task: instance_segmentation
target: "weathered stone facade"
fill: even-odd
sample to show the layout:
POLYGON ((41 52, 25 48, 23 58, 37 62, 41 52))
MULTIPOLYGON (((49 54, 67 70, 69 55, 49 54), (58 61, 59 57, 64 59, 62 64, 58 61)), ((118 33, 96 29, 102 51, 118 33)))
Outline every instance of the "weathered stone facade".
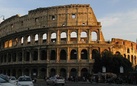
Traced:
POLYGON ((33 77, 42 78, 46 76, 50 76, 58 74, 67 78, 70 76, 83 76, 88 73, 92 73, 92 68, 94 61, 94 55, 96 51, 101 53, 106 50, 111 51, 114 53, 118 52, 122 54, 126 58, 130 60, 136 66, 137 47, 136 43, 126 40, 113 38, 111 41, 105 41, 101 29, 101 23, 97 21, 97 20, 91 7, 87 4, 70 4, 72 5, 57 6, 53 7, 41 8, 29 11, 27 15, 22 16, 16 15, 9 18, 4 21, 0 24, 0 72, 9 75, 19 76, 22 75, 29 75, 33 77), (96 35, 95 39, 91 36, 94 34, 96 35))

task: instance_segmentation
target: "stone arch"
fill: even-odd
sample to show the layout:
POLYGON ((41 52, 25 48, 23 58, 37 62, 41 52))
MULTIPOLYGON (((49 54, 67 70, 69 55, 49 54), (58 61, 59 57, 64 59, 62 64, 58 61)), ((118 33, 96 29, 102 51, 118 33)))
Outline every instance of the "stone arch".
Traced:
POLYGON ((12 53, 12 61, 15 62, 16 62, 16 53, 14 53, 16 52, 12 53))
POLYGON ((16 76, 16 70, 14 68, 12 71, 12 76, 16 76))
POLYGON ((38 70, 34 68, 34 69, 31 70, 31 76, 32 78, 36 78, 38 74, 38 70))
POLYGON ((126 54, 124 54, 124 58, 126 58, 126 54))
POLYGON ((38 38, 38 34, 35 34, 35 41, 36 43, 39 39, 38 38))
POLYGON ((51 34, 51 42, 54 42, 52 43, 56 42, 56 36, 57 36, 55 32, 54 32, 52 33, 51 34))
POLYGON ((11 53, 9 53, 8 56, 8 62, 11 62, 11 53))
POLYGON ((77 32, 74 31, 70 33, 70 38, 77 38, 77 32))
POLYGON ((9 68, 7 71, 7 75, 10 76, 11 70, 9 68))
POLYGON ((21 44, 25 43, 24 42, 24 37, 21 37, 21 44))
POLYGON ((19 52, 18 55, 18 61, 22 61, 22 52, 19 52))
POLYGON ((76 68, 72 68, 70 71, 70 76, 76 77, 77 75, 77 69, 76 68))
POLYGON ((30 43, 31 41, 31 37, 29 36, 31 35, 27 36, 27 43, 30 43))
POLYGON ((127 59, 130 61, 130 56, 129 54, 127 59))
POLYGON ((38 59, 38 51, 36 50, 32 52, 34 53, 33 54, 32 59, 33 61, 37 61, 38 59))
POLYGON ((82 68, 81 71, 81 77, 85 77, 86 78, 87 77, 89 73, 87 68, 82 68))
POLYGON ((130 49, 128 47, 127 49, 127 53, 130 53, 130 49))
POLYGON ((55 76, 56 75, 56 71, 53 67, 50 71, 50 76, 55 76))
POLYGON ((67 58, 67 54, 65 50, 64 49, 60 51, 60 60, 66 60, 67 58))
POLYGON ((24 71, 24 75, 30 76, 29 75, 29 69, 27 67, 24 71))
POLYGON ((74 49, 72 49, 70 55, 70 59, 72 60, 76 60, 77 58, 77 51, 74 49))
POLYGON ((51 50, 50 56, 50 60, 56 60, 56 51, 55 50, 51 50))
POLYGON ((67 75, 67 72, 65 68, 61 68, 60 71, 60 76, 64 77, 65 79, 67 75))
POLYGON ((18 71, 18 77, 22 75, 22 70, 20 68, 18 71))
POLYGON ((82 31, 80 36, 81 42, 86 42, 87 40, 87 36, 88 38, 87 33, 86 31, 82 31))
POLYGON ((97 33, 98 32, 93 31, 92 33, 91 31, 91 40, 93 41, 97 41, 98 38, 97 33))
POLYGON ((122 54, 118 51, 117 50, 115 54, 117 55, 121 55, 122 54))
POLYGON ((74 31, 70 33, 70 41, 76 41, 77 39, 77 32, 74 31))
POLYGON ((97 49, 93 49, 92 52, 92 59, 94 59, 99 55, 99 51, 97 49))
POLYGON ((85 49, 84 48, 81 52, 81 59, 88 59, 88 51, 85 49))
POLYGON ((42 36, 43 43, 45 43, 47 40, 47 33, 44 33, 42 36))
POLYGON ((25 61, 29 61, 30 59, 30 52, 28 51, 26 51, 25 61))
POLYGON ((47 58, 47 50, 41 50, 41 55, 40 59, 42 60, 46 60, 47 58))
POLYGON ((61 42, 65 42, 67 37, 67 36, 66 32, 61 32, 61 38, 60 36, 61 42))
POLYGON ((45 68, 41 68, 40 71, 40 77, 44 79, 46 76, 46 69, 45 68))

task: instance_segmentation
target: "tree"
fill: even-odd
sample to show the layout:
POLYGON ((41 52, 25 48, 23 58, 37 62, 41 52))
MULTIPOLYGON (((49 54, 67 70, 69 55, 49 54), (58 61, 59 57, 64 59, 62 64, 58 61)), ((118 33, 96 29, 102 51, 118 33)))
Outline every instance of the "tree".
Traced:
POLYGON ((101 53, 101 56, 99 53, 95 53, 97 54, 95 58, 94 56, 95 60, 95 62, 93 66, 93 72, 97 73, 98 72, 102 72, 102 67, 105 66, 106 68, 106 72, 110 72, 118 74, 119 72, 120 74, 120 67, 122 66, 124 69, 124 73, 128 73, 132 71, 133 71, 132 64, 129 60, 125 58, 119 53, 113 54, 113 53, 109 51, 105 51, 101 53))

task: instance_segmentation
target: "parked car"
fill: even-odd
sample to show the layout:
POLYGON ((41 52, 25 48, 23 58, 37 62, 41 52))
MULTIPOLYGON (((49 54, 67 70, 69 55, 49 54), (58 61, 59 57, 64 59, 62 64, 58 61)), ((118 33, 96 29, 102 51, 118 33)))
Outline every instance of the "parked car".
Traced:
POLYGON ((46 82, 48 86, 49 85, 54 85, 61 84, 62 86, 65 85, 65 79, 62 77, 58 77, 54 76, 54 77, 47 78, 46 82))
POLYGON ((17 80, 16 77, 12 76, 9 77, 9 82, 15 85, 17 84, 17 80))
POLYGON ((34 86, 33 82, 30 76, 23 75, 25 76, 21 76, 18 78, 17 85, 18 86, 34 86))
POLYGON ((0 86, 17 86, 15 85, 10 83, 9 80, 9 79, 6 75, 0 74, 0 86))

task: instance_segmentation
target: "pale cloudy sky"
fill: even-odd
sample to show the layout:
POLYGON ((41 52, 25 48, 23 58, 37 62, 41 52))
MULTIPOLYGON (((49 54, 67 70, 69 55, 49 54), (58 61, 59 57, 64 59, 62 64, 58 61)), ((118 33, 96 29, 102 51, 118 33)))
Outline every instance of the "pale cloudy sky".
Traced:
POLYGON ((0 0, 0 22, 2 19, 2 15, 4 15, 6 19, 7 18, 14 15, 19 14, 23 15, 28 14, 28 11, 34 9, 41 7, 45 7, 62 5, 73 4, 90 4, 90 5, 92 8, 93 9, 98 21, 102 23, 102 30, 106 41, 107 40, 111 40, 111 38, 119 38, 136 42, 137 36, 137 0, 0 0))

